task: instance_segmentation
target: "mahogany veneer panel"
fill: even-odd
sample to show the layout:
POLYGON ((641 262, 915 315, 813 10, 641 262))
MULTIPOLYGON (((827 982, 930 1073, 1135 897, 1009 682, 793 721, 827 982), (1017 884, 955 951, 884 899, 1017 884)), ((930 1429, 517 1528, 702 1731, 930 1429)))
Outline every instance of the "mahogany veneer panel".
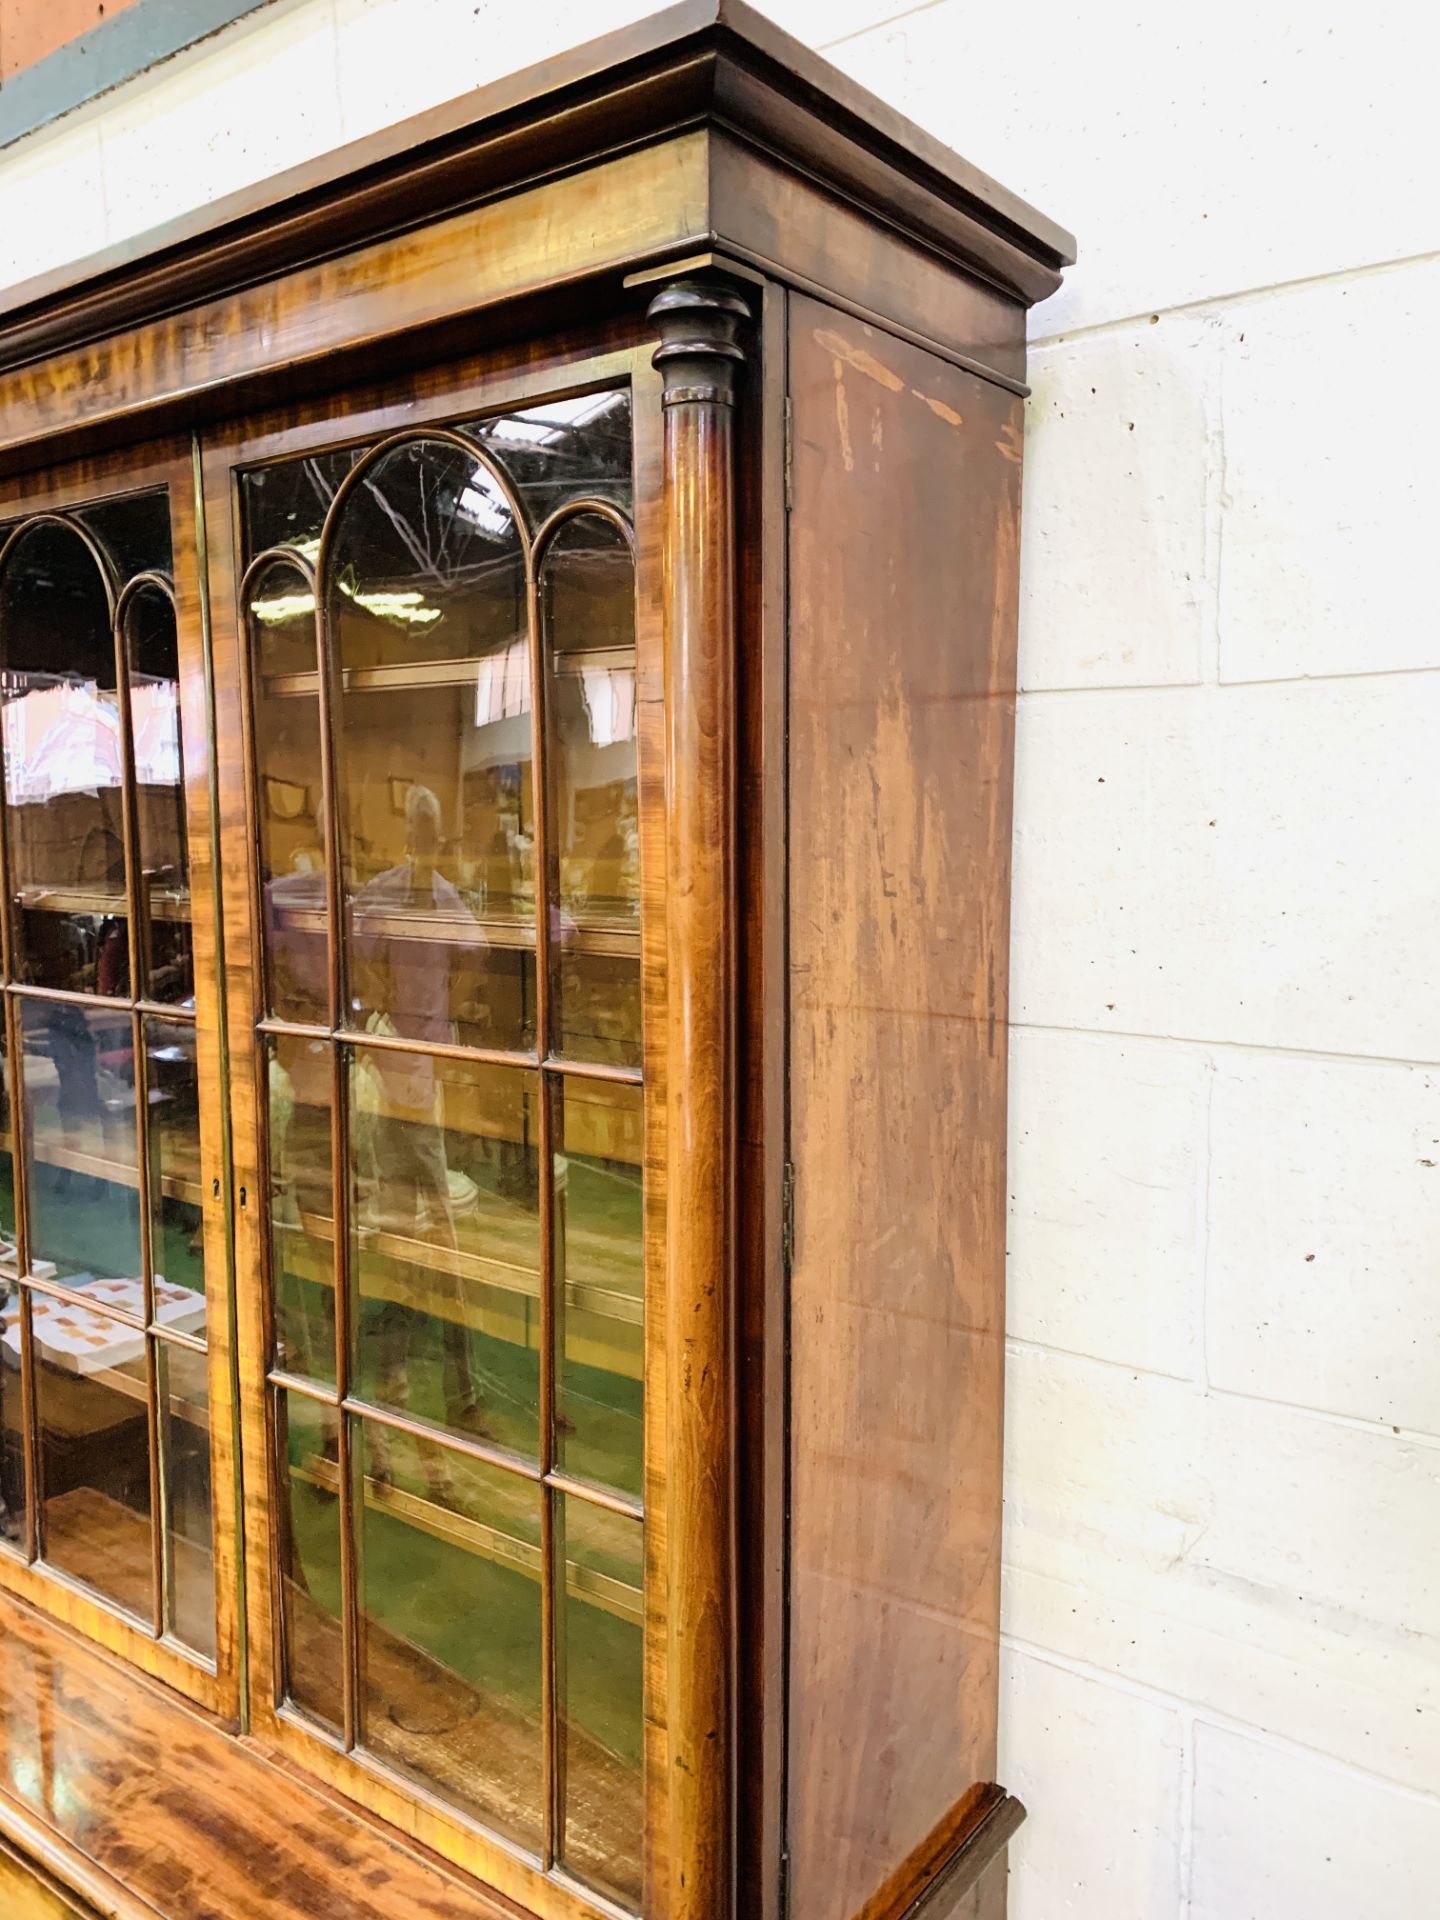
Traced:
POLYGON ((796 1920, 853 1920, 933 1835, 964 1837, 994 1777, 1001 1499, 1006 993, 1021 402, 970 374, 807 298, 793 301, 789 359, 795 427, 791 569, 790 1061, 797 1242, 792 1280, 790 1813, 791 1899, 796 1920))
POLYGON ((124 1917, 149 1911, 192 1920, 388 1920, 513 1920, 516 1909, 496 1897, 470 1891, 296 1778, 273 1767, 252 1745, 234 1740, 116 1664, 80 1645, 17 1603, 0 1595, 0 1829, 93 1897, 108 1884, 125 1888, 111 1911, 124 1917))

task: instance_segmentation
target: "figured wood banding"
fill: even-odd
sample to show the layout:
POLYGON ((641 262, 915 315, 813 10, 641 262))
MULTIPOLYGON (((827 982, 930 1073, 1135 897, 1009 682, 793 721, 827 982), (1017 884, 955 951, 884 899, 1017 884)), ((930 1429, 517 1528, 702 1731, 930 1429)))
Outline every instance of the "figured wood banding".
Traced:
POLYGON ((736 582, 733 415, 747 302, 724 284, 686 281, 662 290, 648 307, 662 337, 653 360, 662 377, 665 424, 664 616, 666 665, 668 1228, 666 1298, 670 1521, 668 1563, 670 1920, 724 1920, 732 1901, 733 1716, 735 1601, 733 1307, 735 748, 736 582))

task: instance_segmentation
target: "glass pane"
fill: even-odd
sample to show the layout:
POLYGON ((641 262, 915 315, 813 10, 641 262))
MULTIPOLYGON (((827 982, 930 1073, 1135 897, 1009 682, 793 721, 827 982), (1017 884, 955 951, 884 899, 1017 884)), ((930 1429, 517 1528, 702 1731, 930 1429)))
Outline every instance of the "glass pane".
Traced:
POLYGON ((273 1334, 277 1367, 332 1385, 336 1379, 334 1244, 331 1121, 332 1059, 329 1043, 289 1035, 273 1037, 265 1043, 270 1181, 269 1227, 275 1324, 273 1334))
POLYGON ((607 499, 628 512, 632 499, 631 404, 628 390, 615 390, 548 401, 522 411, 480 422, 469 429, 494 455, 515 486, 531 528, 538 527, 551 512, 569 500, 584 497, 607 499))
POLYGON ((297 1393, 275 1392, 276 1444, 280 1464, 278 1530, 286 1697, 334 1729, 343 1726, 342 1589, 338 1487, 338 1429, 336 1412, 297 1393))
POLYGON ((153 1620, 151 1513, 144 1335, 94 1311, 72 1307, 35 1294, 31 1298, 36 1360, 36 1407, 43 1493, 44 1558, 150 1624, 153 1620))
POLYGON ((349 1019, 357 1027, 424 1040, 519 1048, 534 1044, 534 889, 530 682, 523 557, 511 512, 488 470, 458 448, 420 441, 398 448, 375 466, 342 512, 335 541, 328 600, 332 645, 345 674, 337 752, 349 943, 349 1019))
POLYGON ((169 574, 172 566, 172 543, 168 494, 163 488, 99 501, 77 509, 74 517, 100 542, 121 583, 146 570, 169 574))
POLYGON ((643 1533, 640 1521, 600 1510, 573 1496, 557 1497, 557 1552, 565 1571, 558 1640, 557 1710, 564 1795, 561 1859, 580 1878, 637 1911, 642 1895, 643 1829, 643 1533))
POLYGON ((549 688, 551 827, 554 866, 550 920, 555 979, 555 1050, 565 1056, 639 1066, 641 1055, 639 923, 639 835, 636 749, 634 571, 628 545, 618 527, 599 516, 583 515, 561 526, 545 553, 540 580, 549 688))
POLYGON ((110 607, 100 566, 76 531, 43 523, 17 537, 0 584, 0 681, 3 686, 4 760, 19 976, 35 984, 124 996, 129 990, 120 728, 110 607))
POLYGON ((215 1594, 207 1357, 164 1341, 156 1341, 157 1382, 168 1605, 167 1629, 187 1646, 213 1659, 215 1652, 215 1594))
POLYGON ((21 1347, 18 1266, 14 1201, 13 1125, 4 1026, 0 1020, 0 1537, 13 1544, 24 1542, 25 1511, 23 1402, 20 1371, 21 1347))
POLYGON ((100 1306, 143 1317, 133 1043, 130 1013, 27 1000, 21 1006, 25 1096, 29 1112, 28 1164, 32 1272, 94 1294, 100 1306))
POLYGON ((541 1606, 538 1484, 447 1452, 443 1480, 422 1497, 391 1482, 375 1449, 379 1425, 362 1421, 365 1481, 362 1537, 364 1720, 366 1746, 458 1807, 532 1848, 543 1841, 541 1713, 541 1606))
POLYGON ((287 566, 268 569, 256 585, 247 611, 251 657, 255 785, 264 924, 264 967, 267 1009, 273 1017, 329 1025, 327 859, 321 768, 321 738, 313 593, 302 575, 287 566))
POLYGON ((643 1110, 641 1089, 569 1078, 554 1085, 556 1160, 555 1270, 557 1290, 556 1435, 560 1464, 571 1474, 640 1495, 643 1469, 643 1220, 642 1216, 643 1110))
MULTIPOLYGON (((536 1074, 528 1070, 372 1048, 355 1049, 350 1070, 351 1264, 359 1297, 356 1392, 377 1405, 535 1457, 539 1446, 539 1236, 536 1074)), ((371 1445, 382 1453, 386 1436, 377 1434, 371 1445)))
POLYGON ((205 1332, 205 1276, 203 1230, 203 1201, 199 1129, 199 1088, 195 1028, 190 1025, 147 1017, 142 1023, 145 1040, 148 1105, 148 1139, 152 1258, 155 1272, 155 1318, 160 1323, 203 1337, 205 1332))
POLYGON ((130 694, 139 865, 137 906, 145 994, 157 1001, 194 1005, 190 894, 183 757, 180 729, 178 641, 175 608, 169 596, 154 586, 139 589, 125 612, 125 634, 130 694))
POLYGON ((358 449, 345 448, 286 460, 244 473, 240 480, 247 564, 263 551, 280 546, 289 546, 313 561, 318 550, 321 528, 334 495, 358 454, 358 449))

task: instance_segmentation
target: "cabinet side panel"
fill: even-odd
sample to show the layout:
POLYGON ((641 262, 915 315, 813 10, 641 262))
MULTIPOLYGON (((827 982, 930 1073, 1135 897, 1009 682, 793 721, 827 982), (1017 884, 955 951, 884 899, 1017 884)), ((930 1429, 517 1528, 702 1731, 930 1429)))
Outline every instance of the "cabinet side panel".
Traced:
POLYGON ((799 1920, 888 1920, 905 1905, 905 1864, 962 1835, 994 1775, 1001 1494, 1006 1013, 1021 403, 1013 395, 817 302, 793 301, 789 364, 794 420, 791 544, 790 807, 791 1156, 795 1167, 796 1241, 791 1290, 791 1650, 788 1829, 793 1910, 799 1920))

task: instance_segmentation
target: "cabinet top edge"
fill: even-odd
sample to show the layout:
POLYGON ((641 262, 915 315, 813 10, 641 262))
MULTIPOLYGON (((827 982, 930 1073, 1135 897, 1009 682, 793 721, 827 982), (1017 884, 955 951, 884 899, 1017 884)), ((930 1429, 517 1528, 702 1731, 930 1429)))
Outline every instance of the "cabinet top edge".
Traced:
POLYGON ((703 125, 730 126, 765 144, 833 189, 882 213, 891 225, 950 241, 953 251, 1026 305, 1049 294, 1076 253, 1072 236, 739 0, 678 0, 655 14, 280 173, 155 228, 0 291, 0 368, 18 366, 318 258, 418 225, 546 174, 580 169, 607 153, 703 125))

